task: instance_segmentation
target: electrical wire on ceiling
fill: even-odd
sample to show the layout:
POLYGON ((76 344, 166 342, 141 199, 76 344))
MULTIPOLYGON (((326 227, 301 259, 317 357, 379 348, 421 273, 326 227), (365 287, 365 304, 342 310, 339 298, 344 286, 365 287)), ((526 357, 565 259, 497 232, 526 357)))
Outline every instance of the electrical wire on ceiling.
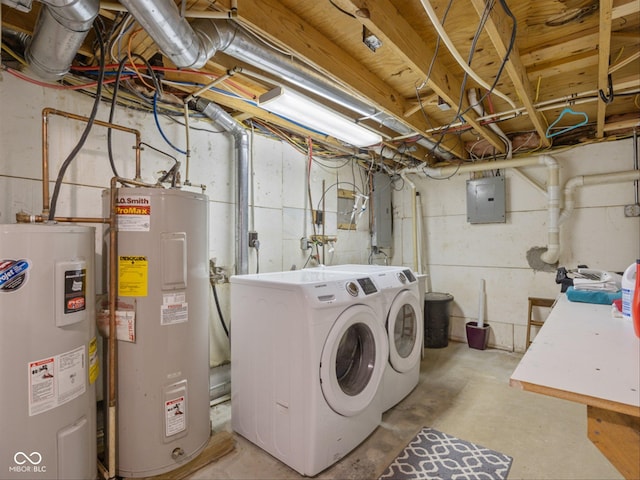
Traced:
MULTIPOLYGON (((444 17, 441 23, 438 19, 436 13, 431 5, 430 0, 420 0, 438 34, 438 40, 442 39, 449 51, 466 73, 472 78, 481 86, 490 91, 507 102, 512 108, 516 108, 515 103, 505 94, 495 89, 495 83, 492 87, 480 77, 475 71, 471 69, 471 64, 470 60, 465 62, 461 55, 455 47, 444 29, 444 17)), ((492 0, 485 9, 485 12, 490 11, 493 6, 494 0, 492 0)), ((480 23, 484 25, 486 18, 480 23)), ((447 11, 451 3, 450 1, 447 11)), ((476 50, 474 45, 473 50, 476 50)))
MULTIPOLYGON (((177 86, 182 92, 178 95, 187 95, 183 91, 185 87, 195 86, 200 87, 205 86, 198 82, 170 81, 159 75, 160 72, 179 72, 184 75, 208 76, 215 79, 217 75, 196 71, 151 65, 142 57, 132 52, 131 48, 136 32, 130 33, 135 24, 128 13, 115 18, 109 32, 103 35, 108 38, 104 55, 100 55, 102 66, 102 81, 85 82, 86 78, 93 78, 100 73, 95 66, 85 65, 71 65, 71 71, 57 84, 46 84, 29 78, 3 65, 3 69, 25 80, 50 88, 76 90, 95 97, 94 89, 110 84, 114 84, 113 89, 101 89, 101 98, 111 101, 110 122, 114 119, 115 104, 125 107, 152 113, 158 130, 166 143, 173 149, 184 155, 185 150, 174 145, 163 131, 158 116, 163 115, 189 129, 175 118, 183 115, 183 109, 165 101, 163 87, 177 86), (106 65, 105 59, 107 55, 119 63, 106 65), (109 74, 115 77, 104 80, 109 74), (142 65, 134 63, 141 60, 142 65)), ((255 106, 254 95, 228 79, 223 82, 224 89, 210 88, 216 93, 245 101, 255 106)), ((259 122, 254 119, 248 119, 245 123, 259 125, 262 131, 277 136, 298 148, 300 144, 295 135, 287 134, 280 130, 259 122)), ((314 157, 333 158, 345 158, 346 151, 336 150, 336 146, 317 144, 314 157)), ((115 176, 119 176, 113 158, 112 133, 110 128, 108 134, 108 146, 111 168, 115 176)), ((14 52, 8 52, 3 42, 3 50, 20 60, 20 56, 14 52)))
MULTIPOLYGON (((493 92, 500 79, 515 44, 517 29, 517 21, 515 17, 504 0, 498 0, 506 14, 512 21, 512 26, 509 44, 505 54, 502 60, 493 83, 487 91, 477 100, 477 104, 481 104, 487 96, 493 92)), ((440 129, 441 133, 434 148, 437 148, 442 142, 447 132, 453 123, 459 120, 464 124, 464 116, 474 108, 471 105, 463 109, 463 106, 468 78, 468 74, 465 70, 461 83, 460 94, 459 101, 451 121, 440 129)), ((493 7, 494 3, 493 1, 486 5, 483 14, 476 30, 468 58, 468 64, 470 65, 476 50, 477 40, 493 7)))

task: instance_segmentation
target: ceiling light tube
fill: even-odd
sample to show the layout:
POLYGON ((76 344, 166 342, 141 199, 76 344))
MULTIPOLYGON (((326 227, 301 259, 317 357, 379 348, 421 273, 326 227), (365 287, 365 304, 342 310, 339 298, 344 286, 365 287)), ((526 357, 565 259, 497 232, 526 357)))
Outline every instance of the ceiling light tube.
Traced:
POLYGON ((381 143, 382 139, 380 135, 365 128, 314 101, 289 89, 285 90, 281 87, 277 87, 258 97, 258 104, 261 108, 318 131, 336 138, 356 147, 365 147, 381 143))

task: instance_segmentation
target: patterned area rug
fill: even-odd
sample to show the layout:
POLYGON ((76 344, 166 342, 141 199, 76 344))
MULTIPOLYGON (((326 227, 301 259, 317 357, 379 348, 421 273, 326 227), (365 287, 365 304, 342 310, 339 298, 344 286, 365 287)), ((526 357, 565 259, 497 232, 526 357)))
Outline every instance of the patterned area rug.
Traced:
POLYGON ((381 476, 380 479, 407 480, 422 479, 427 480, 503 480, 507 478, 513 459, 506 455, 459 439, 434 429, 425 427, 415 436, 381 476))

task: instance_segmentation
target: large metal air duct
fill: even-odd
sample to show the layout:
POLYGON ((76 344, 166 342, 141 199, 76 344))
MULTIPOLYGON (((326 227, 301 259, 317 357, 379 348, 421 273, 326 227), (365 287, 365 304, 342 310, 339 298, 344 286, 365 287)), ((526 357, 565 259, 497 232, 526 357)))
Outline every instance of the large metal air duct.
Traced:
MULTIPOLYGON (((350 110, 365 118, 372 119, 402 135, 415 135, 416 132, 393 117, 360 100, 336 87, 319 73, 266 45, 248 34, 236 24, 228 20, 214 19, 199 19, 190 24, 181 16, 176 5, 172 2, 159 2, 152 0, 121 0, 121 2, 143 27, 156 43, 162 52, 179 67, 200 68, 219 51, 277 76, 283 80, 350 110)), ((436 145, 427 139, 423 138, 417 142, 427 148, 432 148, 436 145)), ((454 158, 449 152, 438 148, 438 155, 445 159, 454 158)))
POLYGON ((191 27, 188 21, 181 15, 175 2, 164 0, 160 1, 154 0, 123 0, 119 2, 131 13, 136 20, 153 39, 159 48, 177 67, 198 69, 202 67, 211 56, 215 53, 215 49, 211 52, 205 48, 205 39, 191 27))
POLYGON ((236 203, 236 270, 236 274, 248 274, 248 195, 249 163, 249 143, 247 131, 223 109, 214 103, 204 99, 199 99, 192 103, 193 108, 207 116, 227 131, 233 135, 236 154, 237 170, 236 203))
POLYGON ((99 11, 99 0, 42 0, 43 5, 38 16, 34 30, 34 34, 25 54, 28 65, 28 72, 39 78, 49 81, 56 81, 62 78, 68 71, 78 51, 82 45, 99 11))

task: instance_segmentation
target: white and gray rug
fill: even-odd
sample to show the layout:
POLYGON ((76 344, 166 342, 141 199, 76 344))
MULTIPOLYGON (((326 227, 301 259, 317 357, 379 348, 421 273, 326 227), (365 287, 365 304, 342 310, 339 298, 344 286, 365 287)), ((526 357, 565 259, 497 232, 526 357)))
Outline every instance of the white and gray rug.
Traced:
POLYGON ((425 427, 416 435, 390 465, 379 479, 411 480, 505 480, 508 475, 513 459, 506 455, 460 439, 434 429, 425 427))

